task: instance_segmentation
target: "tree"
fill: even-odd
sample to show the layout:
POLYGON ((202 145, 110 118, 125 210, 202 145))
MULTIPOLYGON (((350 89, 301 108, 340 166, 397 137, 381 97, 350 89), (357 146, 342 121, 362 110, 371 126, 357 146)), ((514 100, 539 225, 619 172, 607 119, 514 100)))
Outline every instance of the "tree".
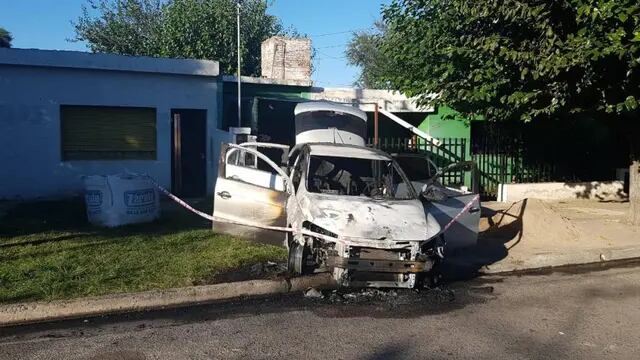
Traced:
MULTIPOLYGON (((139 55, 163 57, 207 59, 219 61, 221 72, 232 73, 236 71, 237 44, 236 39, 236 0, 89 0, 91 11, 85 6, 82 14, 75 24, 76 41, 86 41, 93 52, 109 52, 130 55, 139 55)), ((260 75, 260 51, 262 41, 272 36, 285 34, 279 19, 266 13, 267 2, 263 0, 246 0, 242 2, 241 15, 241 38, 242 74, 247 75, 260 75)))
POLYGON ((13 45, 11 43, 13 39, 13 38, 10 33, 10 32, 5 29, 1 27, 0 28, 0 48, 9 48, 13 45))
POLYGON ((568 119, 590 114, 609 118, 625 127, 631 149, 630 184, 630 220, 635 224, 640 224, 640 151, 636 138, 640 133, 638 103, 640 96, 640 3, 636 0, 491 0, 476 1, 455 0, 396 0, 382 11, 388 30, 381 44, 381 51, 390 59, 391 65, 381 79, 410 96, 417 96, 420 104, 448 104, 465 115, 481 115, 488 119, 500 121, 530 121, 543 118, 568 119))
POLYGON ((76 34, 74 41, 86 41, 90 50, 94 52, 105 52, 139 56, 145 55, 150 56, 159 56, 162 42, 161 36, 163 28, 164 6, 160 0, 117 0, 113 1, 103 0, 88 0, 89 9, 85 4, 82 8, 82 14, 74 25, 76 34), (96 17, 92 17, 92 13, 98 13, 96 17))
POLYGON ((349 64, 360 68, 360 73, 354 85, 361 88, 389 89, 389 83, 383 80, 383 76, 386 72, 389 63, 386 58, 381 52, 380 45, 386 31, 386 25, 381 21, 374 22, 375 31, 360 31, 353 33, 352 38, 347 45, 346 54, 347 60, 349 64))

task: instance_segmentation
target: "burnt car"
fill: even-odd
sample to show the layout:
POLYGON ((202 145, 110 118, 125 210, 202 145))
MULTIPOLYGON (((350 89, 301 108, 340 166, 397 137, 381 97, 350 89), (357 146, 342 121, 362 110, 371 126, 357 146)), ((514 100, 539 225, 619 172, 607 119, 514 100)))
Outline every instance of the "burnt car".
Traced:
MULTIPOLYGON (((214 201, 214 230, 262 242, 285 245, 289 250, 288 267, 293 274, 307 274, 317 272, 332 272, 338 284, 346 286, 396 287, 413 288, 429 272, 443 255, 444 238, 441 224, 428 209, 432 200, 428 200, 426 189, 416 189, 399 164, 390 154, 365 146, 363 137, 358 136, 367 118, 363 112, 349 106, 327 103, 304 103, 296 107, 296 119, 306 123, 296 125, 296 144, 290 152, 286 145, 262 143, 226 144, 222 150, 214 201)), ((456 206, 446 211, 453 217, 456 206)), ((428 191, 439 184, 434 180, 428 191)))

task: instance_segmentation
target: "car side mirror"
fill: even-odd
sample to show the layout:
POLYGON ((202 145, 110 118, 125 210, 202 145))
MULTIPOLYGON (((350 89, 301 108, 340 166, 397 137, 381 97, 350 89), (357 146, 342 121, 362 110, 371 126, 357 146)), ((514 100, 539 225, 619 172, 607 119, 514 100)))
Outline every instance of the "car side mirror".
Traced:
POLYGON ((437 186, 432 185, 428 185, 422 190, 420 194, 422 198, 428 201, 442 201, 447 200, 448 196, 444 191, 444 190, 437 186))

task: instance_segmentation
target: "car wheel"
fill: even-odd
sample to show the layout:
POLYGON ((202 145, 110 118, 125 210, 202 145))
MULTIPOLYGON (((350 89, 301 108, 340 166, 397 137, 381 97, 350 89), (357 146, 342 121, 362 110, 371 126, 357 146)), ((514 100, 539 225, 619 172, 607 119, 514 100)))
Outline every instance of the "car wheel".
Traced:
POLYGON ((288 270, 291 274, 296 275, 300 275, 303 273, 304 261, 305 261, 304 254, 304 246, 303 246, 296 242, 292 242, 289 244, 288 265, 288 270))
POLYGON ((294 275, 301 275, 312 274, 317 265, 312 259, 312 250, 310 246, 305 245, 301 245, 294 241, 289 244, 289 248, 288 267, 289 272, 294 275))

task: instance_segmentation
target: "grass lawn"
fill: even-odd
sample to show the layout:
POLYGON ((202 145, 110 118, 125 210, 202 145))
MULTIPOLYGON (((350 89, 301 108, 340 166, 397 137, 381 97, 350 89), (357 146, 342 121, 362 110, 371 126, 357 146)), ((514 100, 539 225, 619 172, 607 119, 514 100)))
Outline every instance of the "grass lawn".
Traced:
MULTIPOLYGON (((210 229, 210 223, 185 210, 163 203, 163 217, 154 223, 127 226, 113 229, 94 227, 87 223, 82 200, 67 200, 29 203, 21 204, 9 210, 3 217, 0 213, 0 302, 4 303, 43 300, 63 299, 112 293, 139 291, 211 283, 216 274, 259 262, 285 260, 284 248, 253 243, 214 233, 210 229), (164 212, 166 205, 172 209, 164 212)), ((196 205, 202 209, 211 210, 210 200, 196 205)))

